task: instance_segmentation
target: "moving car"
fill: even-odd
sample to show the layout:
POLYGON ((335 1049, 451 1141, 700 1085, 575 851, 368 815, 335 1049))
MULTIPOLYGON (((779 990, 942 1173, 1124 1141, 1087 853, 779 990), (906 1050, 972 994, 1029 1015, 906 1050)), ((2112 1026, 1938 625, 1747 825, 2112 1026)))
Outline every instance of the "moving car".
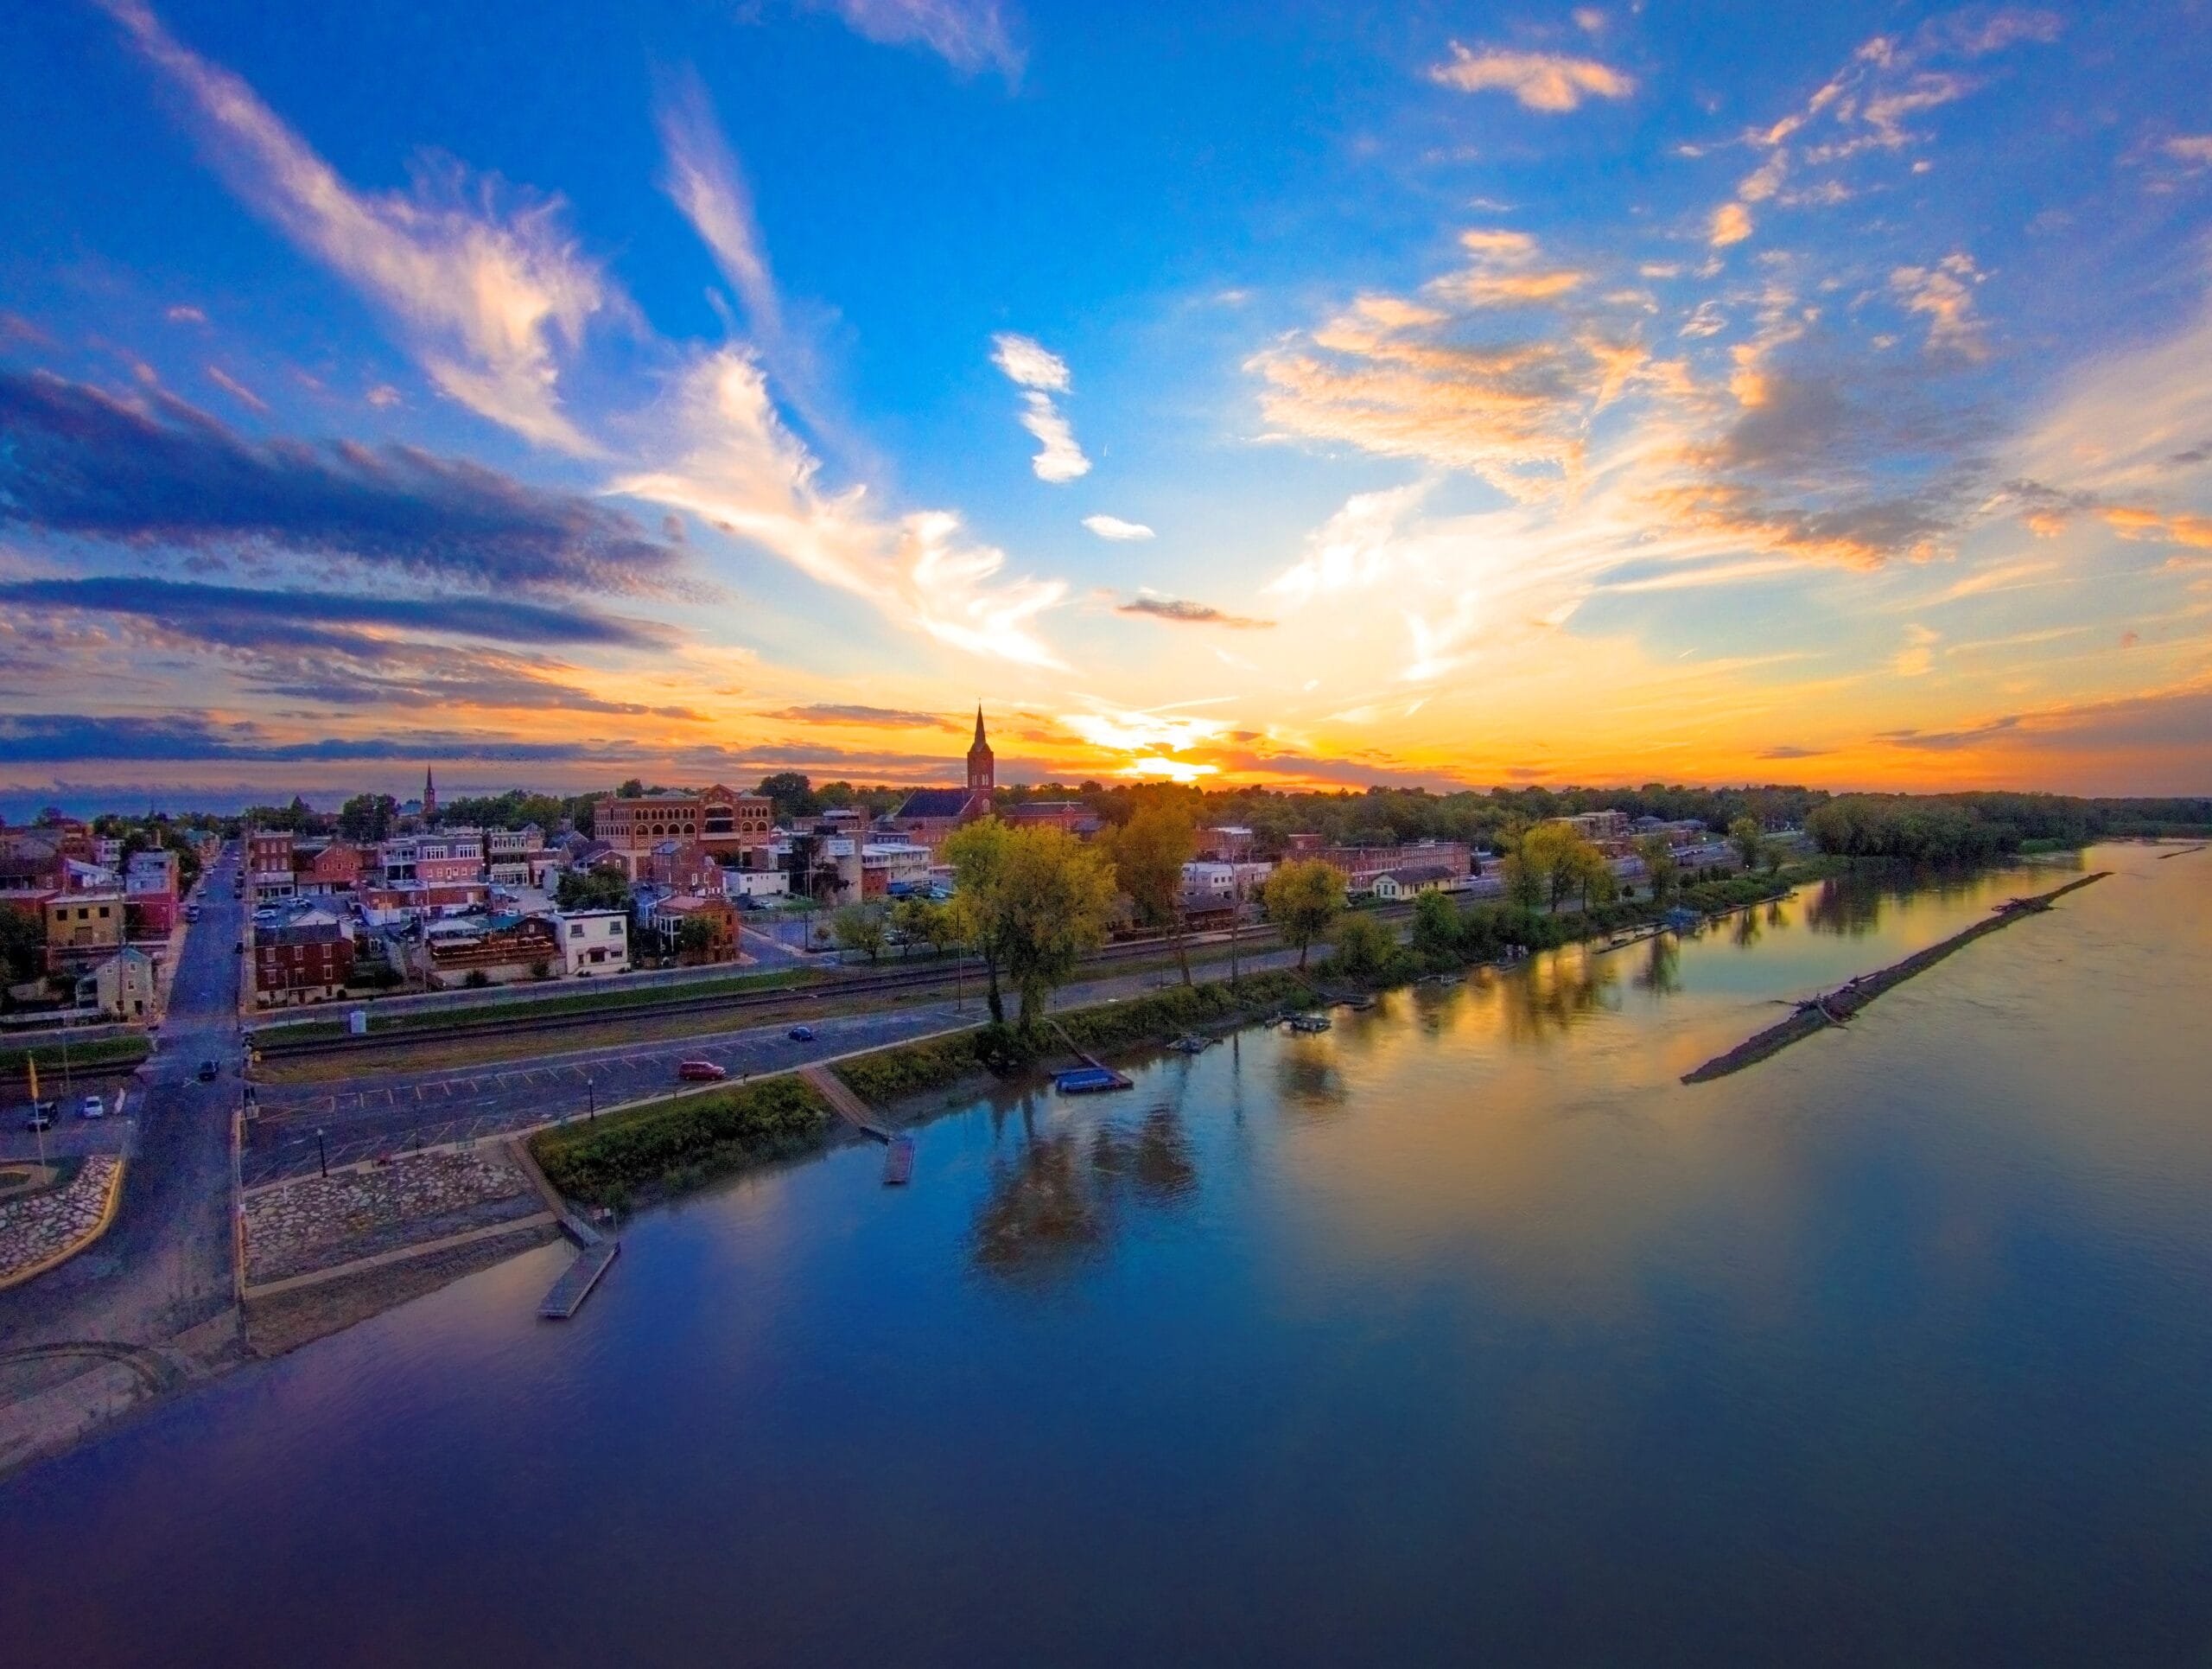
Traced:
POLYGON ((716 1063, 703 1060, 688 1060, 680 1063, 678 1068, 678 1079, 688 1081, 714 1082, 724 1080, 728 1075, 727 1070, 716 1063))
POLYGON ((198 1077, 200 1081, 212 1081, 218 1077, 219 1068, 216 1061, 210 1059, 202 1061, 198 1070, 198 1077))
POLYGON ((28 1110, 23 1127, 35 1131, 41 1131, 52 1128, 55 1118, 55 1108, 51 1101, 34 1103, 28 1110))
POLYGON ((816 1034, 810 1026, 804 1024, 792 1026, 787 1035, 791 1041, 801 1042, 810 1042, 815 1041, 816 1034))
POLYGON ((105 1110, 102 1097, 98 1094, 89 1094, 83 1098, 79 1112, 80 1118, 97 1119, 103 1118, 105 1110))

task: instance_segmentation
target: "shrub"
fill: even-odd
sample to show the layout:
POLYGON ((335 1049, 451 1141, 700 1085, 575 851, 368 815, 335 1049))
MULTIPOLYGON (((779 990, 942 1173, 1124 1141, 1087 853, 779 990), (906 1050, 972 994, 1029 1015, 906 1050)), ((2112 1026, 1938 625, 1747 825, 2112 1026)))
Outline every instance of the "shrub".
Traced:
POLYGON ((1398 947, 1395 934, 1390 928, 1371 916, 1351 914, 1339 921, 1334 929, 1329 968, 1333 973, 1353 978, 1365 978, 1382 972, 1397 955, 1398 947))
POLYGON ((619 1203, 639 1185, 676 1183, 679 1176, 697 1180, 803 1150, 818 1141, 830 1119, 829 1110, 813 1088, 797 1077, 779 1077, 752 1085, 717 1089, 582 1124, 574 1124, 542 1131, 531 1139, 531 1150, 550 1182, 569 1196, 595 1203, 619 1203))

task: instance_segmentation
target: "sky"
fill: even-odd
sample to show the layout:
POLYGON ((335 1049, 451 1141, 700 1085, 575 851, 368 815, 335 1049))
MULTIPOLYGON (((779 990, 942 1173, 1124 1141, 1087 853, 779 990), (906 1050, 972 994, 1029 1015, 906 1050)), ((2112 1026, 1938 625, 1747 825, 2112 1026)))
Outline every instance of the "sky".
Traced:
POLYGON ((52 0, 0 22, 0 806, 409 791, 435 763, 442 791, 750 780, 785 768, 864 782, 953 781, 980 702, 1001 778, 1318 786, 1781 781, 1844 788, 2212 793, 2212 3, 2066 6, 1054 4, 1040 0, 663 0, 277 9, 188 0, 52 0))

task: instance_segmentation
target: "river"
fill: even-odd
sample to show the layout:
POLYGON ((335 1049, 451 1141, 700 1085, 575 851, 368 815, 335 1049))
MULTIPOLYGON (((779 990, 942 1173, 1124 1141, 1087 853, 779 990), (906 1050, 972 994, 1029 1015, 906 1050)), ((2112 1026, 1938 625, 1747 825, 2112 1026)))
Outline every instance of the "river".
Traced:
POLYGON ((2085 858, 2116 874, 1900 987, 1854 1022, 1724 1081, 1685 1088, 1680 1073, 1775 1020, 1783 1001, 1886 964, 2082 867, 2075 857, 1956 882, 1827 882, 1703 933, 1395 993, 1311 1038, 1251 1030, 1200 1055, 1138 1061, 1135 1092, 1079 1100, 1008 1094, 961 1105, 920 1128, 914 1184, 887 1191, 879 1150, 850 1146, 641 1214, 600 1292, 565 1326, 533 1317, 565 1254, 550 1247, 165 1406, 0 1487, 0 1638, 10 1663, 296 1665, 1953 1662, 2197 1660, 2212 1638, 2212 856, 2113 845, 2085 858))

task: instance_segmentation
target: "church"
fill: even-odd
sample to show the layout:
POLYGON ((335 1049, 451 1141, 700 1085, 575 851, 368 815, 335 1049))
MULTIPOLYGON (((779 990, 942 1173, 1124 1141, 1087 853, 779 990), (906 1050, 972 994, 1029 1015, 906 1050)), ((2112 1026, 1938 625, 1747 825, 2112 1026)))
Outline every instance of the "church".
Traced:
POLYGON ((961 825, 993 813, 995 783, 995 757, 987 740, 982 710, 978 705, 973 742, 967 755, 967 781, 965 788, 925 788, 912 792, 887 821, 910 839, 935 850, 948 835, 961 825))

